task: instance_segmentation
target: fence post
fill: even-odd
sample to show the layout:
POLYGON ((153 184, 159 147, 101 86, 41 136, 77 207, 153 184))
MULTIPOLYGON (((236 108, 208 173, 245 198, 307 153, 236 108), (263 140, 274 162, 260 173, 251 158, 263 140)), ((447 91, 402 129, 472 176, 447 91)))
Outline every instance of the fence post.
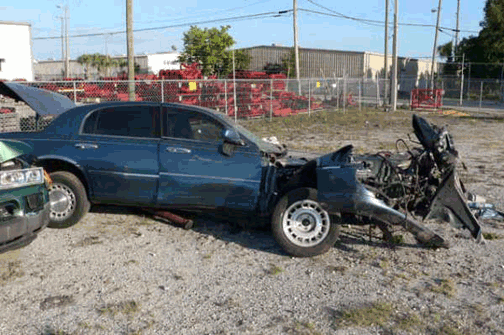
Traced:
POLYGON ((161 79, 161 102, 164 103, 164 79, 161 79))
POLYGON ((336 99, 337 109, 338 111, 340 107, 339 105, 340 95, 341 97, 339 90, 339 78, 337 78, 336 83, 336 99))
POLYGON ((480 86, 480 93, 479 106, 479 110, 481 110, 482 104, 483 87, 483 81, 481 81, 480 86))
POLYGON ((77 82, 73 81, 73 89, 74 103, 78 102, 77 101, 76 92, 76 83, 77 82))
POLYGON ((377 76, 376 85, 376 100, 377 108, 381 105, 380 103, 380 99, 379 82, 380 80, 377 76))
POLYGON ((470 101, 470 92, 471 76, 471 63, 468 63, 469 70, 468 71, 468 77, 467 92, 466 99, 470 101))
POLYGON ((359 79, 358 87, 358 91, 359 107, 359 112, 361 112, 361 99, 362 85, 361 87, 362 83, 362 79, 359 79))
POLYGON ((270 79, 270 122, 272 121, 273 109, 273 102, 272 104, 273 98, 273 79, 270 79))
POLYGON ((311 79, 308 79, 308 113, 310 117, 311 115, 311 79))
POLYGON ((237 123, 237 116, 238 112, 237 108, 236 93, 236 81, 234 77, 233 80, 233 95, 234 109, 235 123, 237 123))
POLYGON ((228 109, 228 105, 227 88, 227 81, 228 80, 224 79, 224 92, 225 98, 224 96, 225 104, 225 114, 229 116, 228 109))
POLYGON ((347 98, 346 91, 346 76, 344 76, 343 79, 343 96, 342 100, 343 108, 343 113, 346 113, 346 101, 345 99, 347 98))
POLYGON ((463 72, 461 78, 460 91, 459 102, 459 106, 462 106, 463 104, 463 97, 464 81, 464 77, 463 72))

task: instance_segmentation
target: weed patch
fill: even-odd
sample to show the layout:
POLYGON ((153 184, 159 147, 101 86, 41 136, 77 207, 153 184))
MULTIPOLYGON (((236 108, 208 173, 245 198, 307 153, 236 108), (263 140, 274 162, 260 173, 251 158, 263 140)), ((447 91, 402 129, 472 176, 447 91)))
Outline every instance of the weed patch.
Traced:
POLYGON ((0 284, 4 284, 17 278, 19 278, 23 277, 25 273, 24 272, 21 268, 21 262, 19 261, 11 261, 7 263, 7 267, 2 266, 0 271, 0 284))
POLYGON ((98 312, 102 315, 116 316, 119 313, 130 316, 136 313, 140 310, 140 305, 136 301, 130 300, 131 301, 126 301, 114 304, 107 304, 102 307, 98 309, 98 312))
POLYGON ((370 305, 359 308, 350 309, 339 312, 334 321, 336 328, 353 326, 362 327, 379 326, 384 327, 390 320, 394 309, 391 304, 382 302, 375 302, 370 305))
POLYGON ((428 285, 429 290, 432 292, 442 294, 448 297, 453 297, 456 293, 456 288, 455 284, 452 280, 448 279, 436 279, 432 284, 428 285))
POLYGON ((272 264, 268 270, 266 270, 266 273, 270 275, 278 275, 284 271, 282 268, 272 264))
POLYGON ((483 233, 483 237, 487 240, 493 240, 502 239, 503 237, 502 235, 494 233, 483 233))

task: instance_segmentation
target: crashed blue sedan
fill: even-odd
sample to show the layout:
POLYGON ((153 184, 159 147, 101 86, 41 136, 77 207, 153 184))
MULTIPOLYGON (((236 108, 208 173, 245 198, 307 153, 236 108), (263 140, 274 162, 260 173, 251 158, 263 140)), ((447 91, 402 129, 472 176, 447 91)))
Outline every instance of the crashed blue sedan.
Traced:
MULTIPOLYGON (((58 94, 13 83, 0 83, 0 94, 26 102, 39 115, 59 114, 46 128, 38 132, 0 134, 1 138, 21 140, 31 146, 40 166, 49 172, 53 182, 50 191, 51 210, 49 227, 66 227, 74 225, 88 212, 91 204, 109 204, 168 210, 220 209, 247 212, 251 216, 269 217, 275 240, 290 254, 296 256, 314 256, 328 251, 337 240, 340 224, 349 219, 352 223, 375 224, 384 227, 388 224, 400 225, 413 233, 419 242, 437 247, 446 245, 444 239, 420 224, 400 206, 392 206, 389 198, 373 192, 379 185, 377 165, 386 162, 376 157, 354 158, 351 145, 315 159, 294 158, 288 155, 284 147, 263 141, 222 114, 209 109, 172 103, 138 102, 113 102, 76 106, 69 100, 58 94)), ((442 179, 437 184, 438 191, 428 195, 424 206, 430 213, 440 208, 451 208, 439 197, 440 192, 460 193, 455 176, 447 167, 442 179)), ((422 152, 433 151, 443 135, 421 119, 413 122, 418 126, 417 136, 423 137, 425 144, 422 152)), ((462 208, 462 212, 455 210, 456 221, 478 238, 481 234, 477 220, 462 208)), ((409 157, 411 169, 416 168, 409 157)))

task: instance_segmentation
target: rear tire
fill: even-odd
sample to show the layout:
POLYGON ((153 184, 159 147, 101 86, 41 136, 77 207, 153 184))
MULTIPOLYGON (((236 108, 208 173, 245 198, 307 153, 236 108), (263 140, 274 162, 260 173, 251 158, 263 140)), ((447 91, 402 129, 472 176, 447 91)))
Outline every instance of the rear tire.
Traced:
POLYGON ((49 198, 51 207, 50 220, 48 227, 53 228, 66 228, 74 225, 79 222, 82 217, 89 211, 90 207, 85 188, 80 179, 70 172, 62 171, 58 171, 50 174, 52 180, 52 184, 49 188, 49 198))
POLYGON ((326 253, 335 243, 338 237, 340 227, 339 222, 330 222, 339 217, 331 216, 325 211, 317 200, 317 190, 312 188, 299 188, 289 192, 281 198, 275 208, 272 218, 272 228, 273 234, 278 244, 289 254, 298 257, 310 257, 326 253))

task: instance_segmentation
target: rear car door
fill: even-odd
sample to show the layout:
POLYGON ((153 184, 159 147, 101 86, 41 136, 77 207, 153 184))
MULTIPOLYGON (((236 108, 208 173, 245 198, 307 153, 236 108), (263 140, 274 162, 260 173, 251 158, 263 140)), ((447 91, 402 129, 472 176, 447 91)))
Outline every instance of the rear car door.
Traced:
POLYGON ((160 145, 160 180, 157 200, 159 205, 181 207, 207 207, 211 208, 224 207, 232 209, 251 210, 255 208, 258 199, 262 168, 260 153, 257 147, 251 143, 240 147, 236 147, 232 154, 228 155, 222 154, 223 138, 223 133, 227 126, 206 113, 163 106, 162 115, 163 134, 160 145))
POLYGON ((80 157, 79 161, 89 177, 92 199, 97 202, 131 205, 151 204, 155 202, 159 170, 158 159, 158 147, 160 139, 159 114, 159 104, 129 104, 128 105, 108 107, 96 110, 89 114, 84 120, 79 138, 75 145, 80 157))

